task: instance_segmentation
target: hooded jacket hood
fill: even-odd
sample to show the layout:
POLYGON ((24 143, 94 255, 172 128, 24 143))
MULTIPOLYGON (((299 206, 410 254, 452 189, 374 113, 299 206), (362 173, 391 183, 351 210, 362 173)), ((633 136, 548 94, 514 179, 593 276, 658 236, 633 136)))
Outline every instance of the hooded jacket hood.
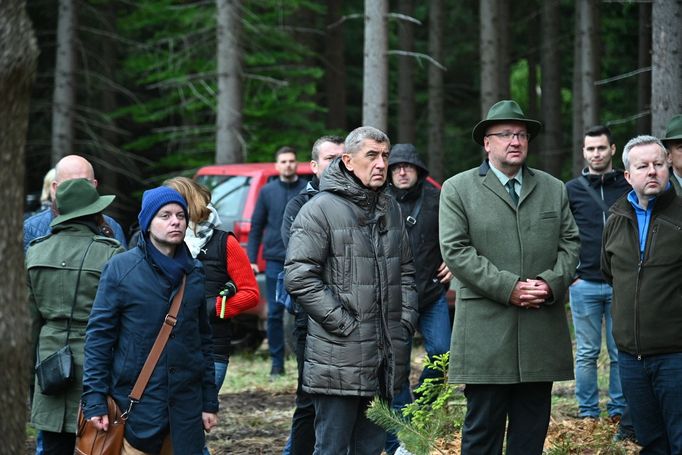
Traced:
POLYGON ((395 144, 392 148, 389 157, 388 165, 389 167, 389 174, 391 171, 391 167, 400 163, 406 163, 414 165, 418 170, 420 180, 422 180, 428 176, 429 172, 425 164, 419 157, 416 147, 411 144, 395 144))

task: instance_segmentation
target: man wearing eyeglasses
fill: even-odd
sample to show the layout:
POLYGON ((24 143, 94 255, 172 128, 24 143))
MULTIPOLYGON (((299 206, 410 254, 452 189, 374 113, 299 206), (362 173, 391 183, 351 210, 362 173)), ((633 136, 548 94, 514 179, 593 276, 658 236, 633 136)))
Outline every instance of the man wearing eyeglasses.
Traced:
POLYGON ((570 210, 566 191, 562 182, 546 173, 526 166, 529 142, 540 130, 541 122, 526 118, 516 101, 504 100, 491 107, 486 118, 475 126, 472 134, 474 141, 484 148, 488 158, 478 167, 458 174, 446 181, 441 192, 439 221, 441 249, 444 261, 453 274, 457 299, 450 354, 449 379, 451 383, 464 384, 467 407, 462 436, 462 454, 501 454, 506 430, 506 454, 541 455, 549 423, 552 382, 573 379, 571 342, 563 302, 577 264, 579 248, 578 230, 570 210))

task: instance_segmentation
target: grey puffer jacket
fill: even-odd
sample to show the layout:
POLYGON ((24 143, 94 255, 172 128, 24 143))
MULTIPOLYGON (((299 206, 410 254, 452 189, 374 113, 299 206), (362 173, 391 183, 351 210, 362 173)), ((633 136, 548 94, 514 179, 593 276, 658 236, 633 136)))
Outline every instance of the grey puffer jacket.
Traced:
POLYGON ((285 286, 309 316, 302 389, 308 393, 345 396, 379 396, 391 400, 394 386, 404 383, 409 373, 410 340, 417 320, 417 296, 414 280, 414 268, 408 240, 397 203, 382 191, 374 191, 363 186, 337 158, 324 173, 320 186, 320 193, 303 206, 292 226, 285 267, 285 286))

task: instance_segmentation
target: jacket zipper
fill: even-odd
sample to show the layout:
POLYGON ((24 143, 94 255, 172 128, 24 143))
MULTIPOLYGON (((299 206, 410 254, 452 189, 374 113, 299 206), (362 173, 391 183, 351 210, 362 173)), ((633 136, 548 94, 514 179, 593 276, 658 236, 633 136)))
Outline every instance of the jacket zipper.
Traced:
POLYGON ((642 263, 641 258, 638 264, 637 268, 636 285, 635 300, 634 311, 634 320, 635 340, 636 354, 637 360, 641 360, 642 358, 640 351, 639 334, 639 289, 640 278, 642 263))

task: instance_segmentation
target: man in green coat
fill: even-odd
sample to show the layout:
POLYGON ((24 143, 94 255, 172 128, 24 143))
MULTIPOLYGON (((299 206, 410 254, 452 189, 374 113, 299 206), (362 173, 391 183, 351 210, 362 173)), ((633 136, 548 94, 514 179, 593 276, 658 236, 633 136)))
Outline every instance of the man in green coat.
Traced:
POLYGON ((441 250, 445 263, 454 275, 457 301, 452 337, 449 377, 451 383, 464 383, 467 409, 463 430, 462 454, 500 454, 507 428, 507 454, 540 455, 549 424, 552 381, 573 379, 571 343, 564 306, 564 295, 575 272, 579 250, 578 230, 570 210, 566 191, 562 182, 543 172, 526 166, 528 143, 540 130, 542 123, 526 118, 516 102, 505 100, 497 103, 489 110, 487 118, 473 128, 474 141, 484 147, 487 157, 480 167, 463 172, 447 180, 442 187, 439 218, 441 250))
POLYGON ((97 289, 102 268, 113 255, 124 251, 117 240, 100 235, 99 229, 102 219, 102 211, 113 202, 115 196, 99 196, 94 186, 85 178, 66 180, 57 187, 57 203, 59 214, 51 221, 52 234, 32 241, 27 251, 26 261, 29 301, 32 320, 32 338, 34 351, 41 361, 68 343, 73 355, 74 380, 67 388, 56 394, 44 395, 36 379, 31 412, 31 424, 43 433, 44 452, 51 455, 74 454, 77 412, 82 390, 83 358, 85 330, 97 289))
POLYGON ((682 195, 682 114, 678 114, 673 116, 667 125, 666 131, 664 137, 660 139, 668 151, 668 160, 670 167, 670 180, 678 196, 682 195))

